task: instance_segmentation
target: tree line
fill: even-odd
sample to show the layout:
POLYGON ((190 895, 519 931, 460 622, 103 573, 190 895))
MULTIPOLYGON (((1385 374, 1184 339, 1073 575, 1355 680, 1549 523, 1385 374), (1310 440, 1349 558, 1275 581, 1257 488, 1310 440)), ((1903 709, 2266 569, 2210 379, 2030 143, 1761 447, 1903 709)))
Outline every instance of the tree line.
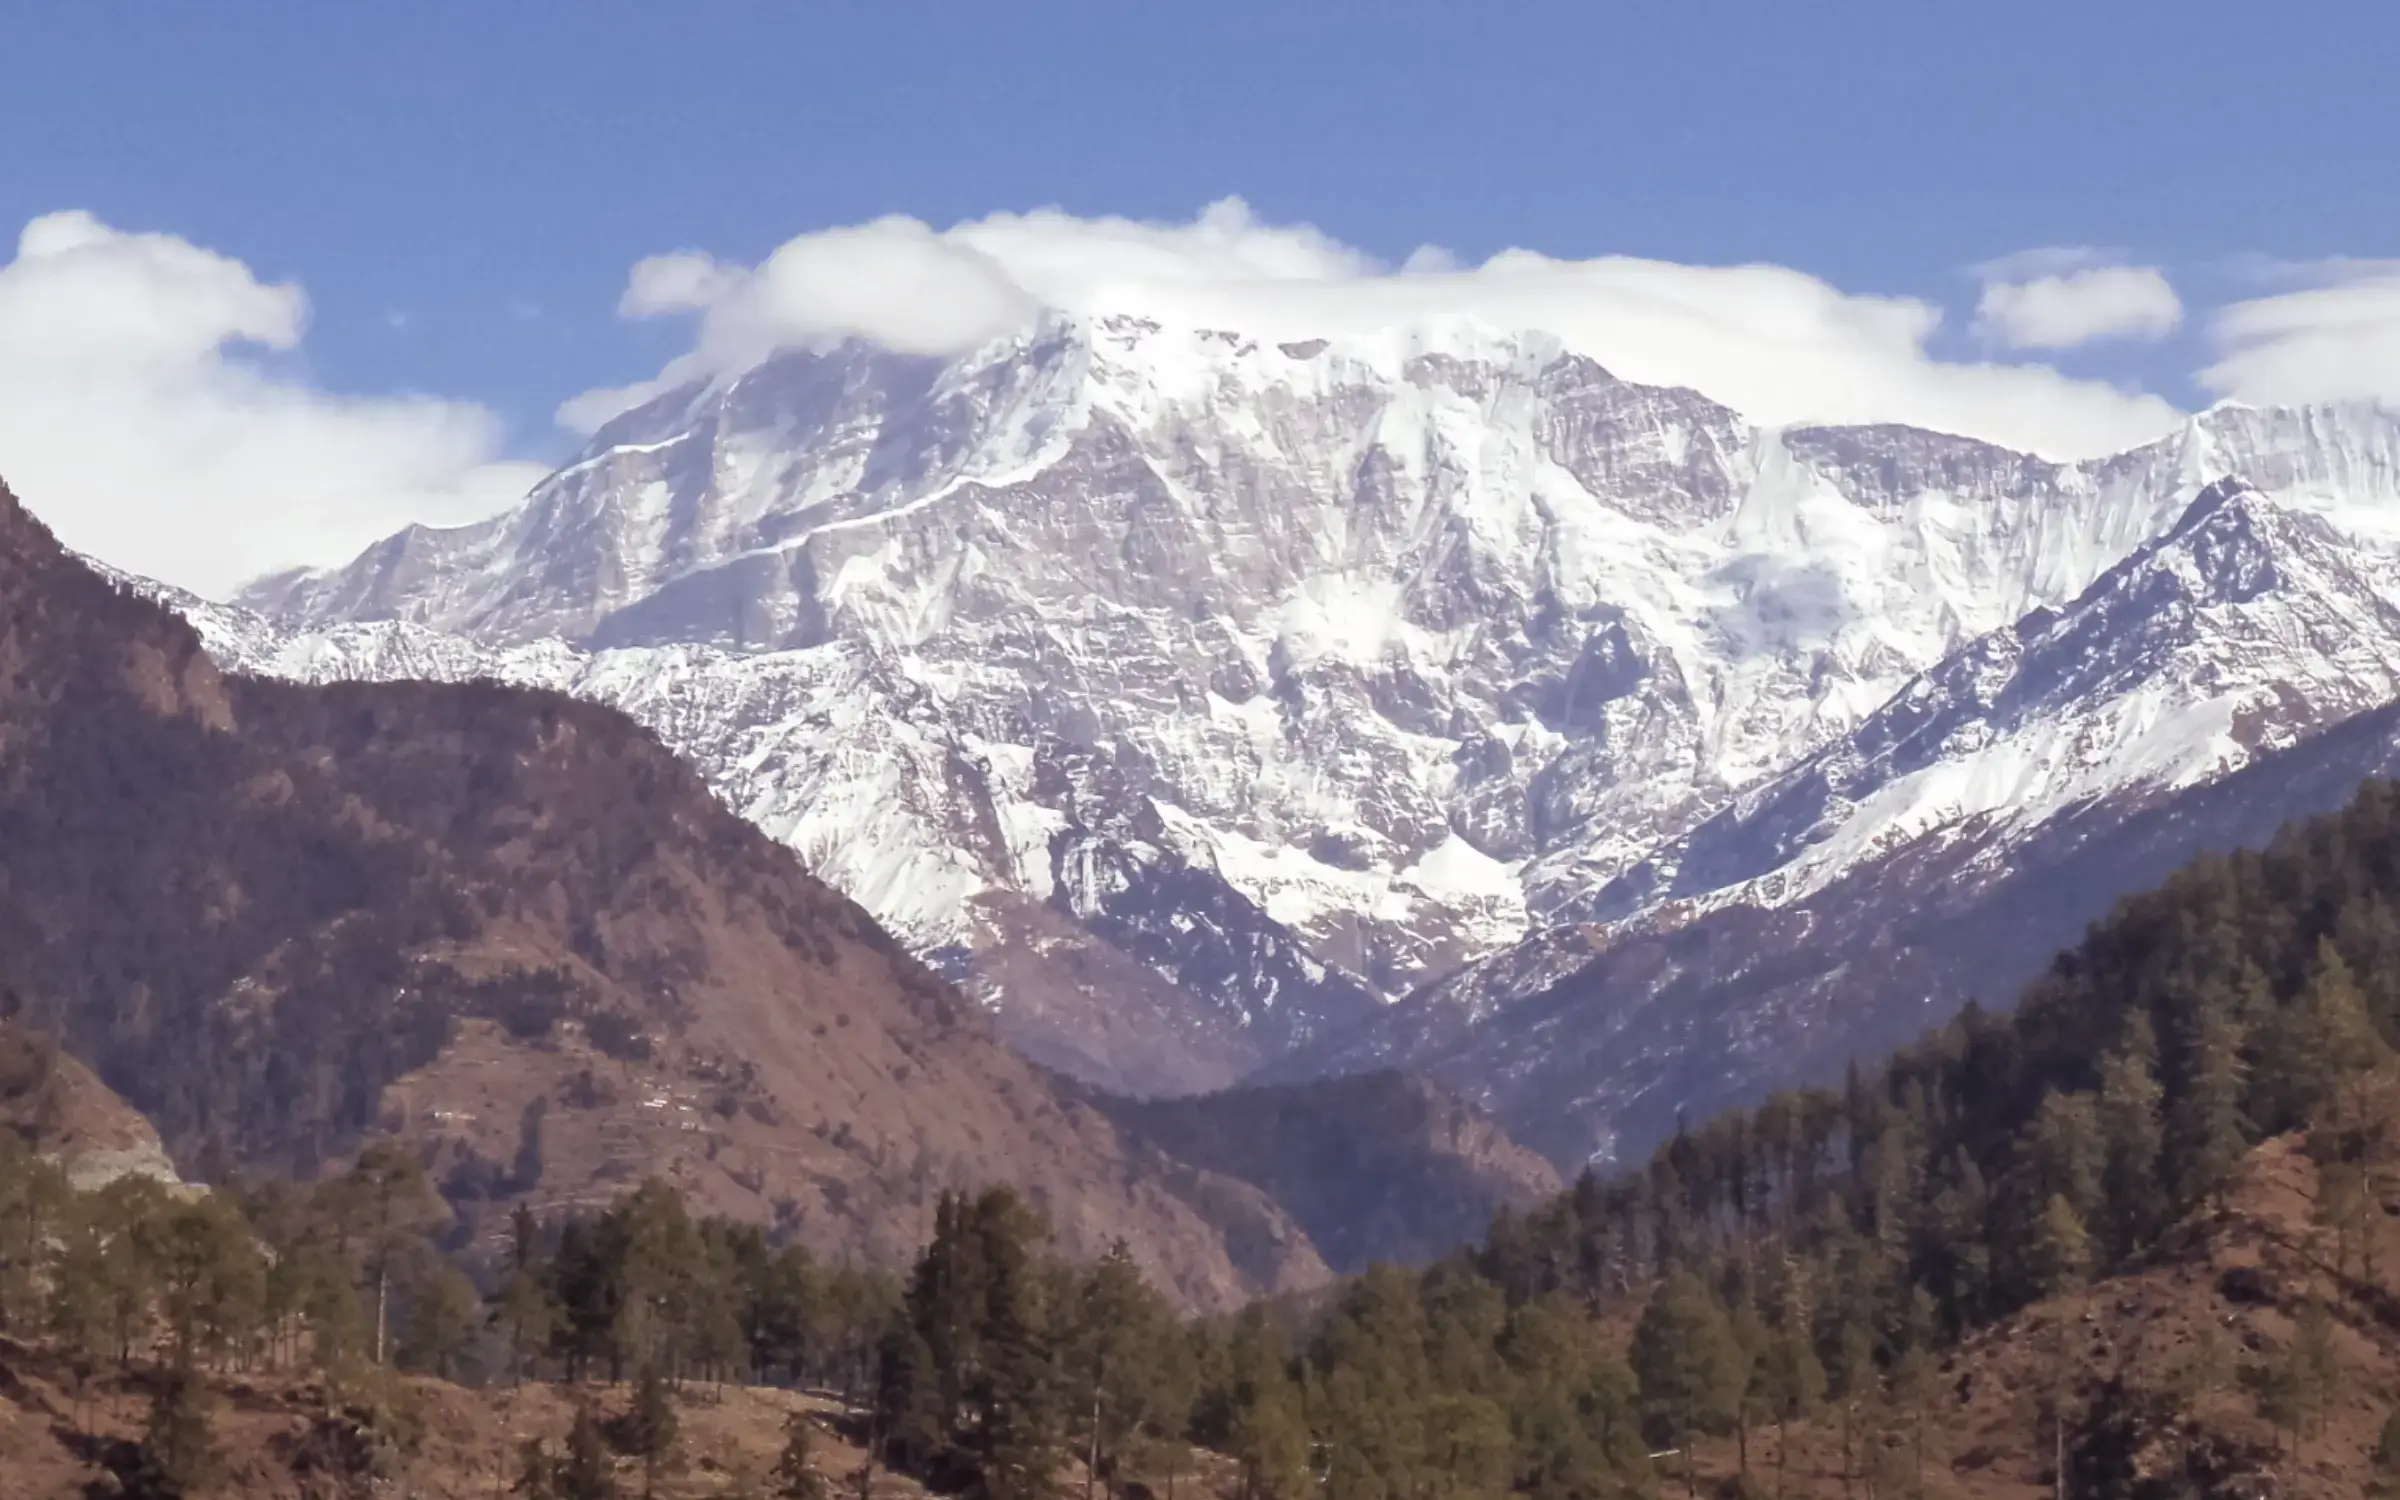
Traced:
MULTIPOLYGON (((1416 1274, 1381 1267, 1345 1284, 1311 1316, 1260 1306, 1231 1321, 1139 1335, 1143 1356, 1095 1341, 1149 1321, 1078 1314, 1103 1292, 1027 1261, 1018 1211, 1006 1199, 950 1203, 886 1346, 876 1416, 891 1459, 928 1478, 1014 1495, 1043 1467, 1023 1454, 1086 1450, 1102 1479, 1144 1444, 1200 1443, 1238 1461, 1245 1500, 1415 1500, 1469 1494, 1598 1497, 1646 1491, 1661 1470, 1653 1455, 1721 1436, 1746 1472, 1758 1429, 1816 1418, 1840 1436, 1845 1485, 1895 1488, 1922 1477, 1939 1355, 1967 1333, 2133 1263, 2185 1214, 2218 1207, 2240 1158, 2262 1138, 2307 1127, 2318 1170, 2317 1224, 2338 1274, 2375 1282, 2380 1202, 2400 1187, 2400 1143, 2363 1084, 2400 1038, 2400 792, 2372 783, 2342 813, 2292 827, 2266 850, 2202 859, 2098 924, 2003 1016, 1972 1005, 1939 1032, 1835 1087, 1793 1090, 1679 1132, 1638 1171, 1581 1181, 1542 1210, 1500 1218, 1482 1244, 1416 1274)), ((2260 1406, 2299 1443, 2331 1392, 2323 1308, 2301 1307, 2293 1348, 2252 1372, 2260 1406)), ((2070 1400, 2062 1389, 2043 1403, 2064 1463, 2070 1400)))
MULTIPOLYGON (((634 1410, 607 1434, 613 1450, 661 1461, 674 1446, 671 1389, 727 1381, 811 1385, 863 1400, 901 1288, 888 1273, 819 1264, 803 1247, 773 1244, 759 1226, 691 1215, 680 1194, 663 1183, 646 1183, 604 1211, 541 1222, 520 1206, 500 1254, 456 1239, 457 1225, 414 1151, 392 1141, 368 1145, 347 1168, 310 1186, 278 1178, 186 1189, 135 1173, 80 1192, 25 1132, 0 1126, 0 1335, 57 1354, 79 1402, 104 1373, 140 1368, 158 1375, 135 1490, 168 1497, 198 1486, 217 1471, 205 1377, 216 1372, 307 1374, 321 1381, 327 1406, 355 1414, 370 1445, 408 1442, 392 1374, 424 1374, 463 1382, 627 1380, 636 1386, 634 1410)), ((533 1492, 575 1500, 609 1493, 567 1482, 577 1452, 585 1475, 603 1474, 578 1436, 563 1455, 528 1455, 533 1492)), ((0 1027, 0 1095, 29 1092, 42 1050, 0 1027)))

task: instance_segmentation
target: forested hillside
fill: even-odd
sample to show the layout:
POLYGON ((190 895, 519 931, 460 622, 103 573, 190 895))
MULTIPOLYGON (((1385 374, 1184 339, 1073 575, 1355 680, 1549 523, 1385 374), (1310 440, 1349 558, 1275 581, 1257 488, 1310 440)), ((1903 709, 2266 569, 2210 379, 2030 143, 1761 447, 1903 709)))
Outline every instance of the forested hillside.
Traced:
POLYGON ((1497 1211, 1531 1207, 1557 1194, 1562 1179, 1544 1158, 1512 1141, 1494 1121, 1422 1079, 1383 1070, 1289 1085, 1248 1086, 1207 1095, 1141 1100, 1097 1096, 1095 1102, 1126 1130, 1182 1161, 1254 1184, 1288 1208, 1335 1270, 1356 1273, 1377 1259, 1421 1265, 1480 1239, 1497 1211))
MULTIPOLYGON (((1895 1404, 1935 1424, 1963 1342, 2171 1253, 2165 1239, 2216 1221, 2258 1142, 2304 1128, 2305 1204, 2295 1236, 2324 1272, 2285 1287, 2280 1335, 2223 1357, 2283 1445, 2246 1446, 2199 1427, 2153 1454, 2158 1488, 2078 1488, 2075 1493, 2236 1494, 2291 1465, 2336 1398, 2335 1326, 2361 1345, 2341 1396, 2390 1401, 2400 1360, 2388 1293, 2390 1201, 2400 1190, 2400 1115, 2376 1075, 2400 1029, 2400 792, 2374 783, 2344 813, 2293 828, 2265 851, 2202 861, 2111 915, 2003 1016, 1976 1011, 1836 1090, 1800 1091, 1690 1127, 1635 1174, 1584 1182, 1537 1213, 1500 1219, 1482 1249, 1414 1276, 1380 1268, 1347 1285, 1321 1318, 1294 1325, 1256 1308, 1224 1331, 1219 1376, 1202 1381, 1190 1432, 1239 1458, 1250 1494, 1364 1500, 1431 1494, 1595 1495, 1648 1487, 1663 1469, 1649 1454, 1732 1438, 1728 1469, 1768 1485, 1766 1429, 1798 1421, 1838 1435, 1840 1492, 1889 1490, 1895 1404)), ((2134 1399, 2169 1402, 2182 1370, 2107 1368, 2063 1349, 2045 1360, 2048 1424, 2029 1414, 2014 1443, 2086 1453, 2134 1399)), ((917 1334, 934 1349, 945 1318, 916 1297, 917 1334)), ((1983 1453, 1983 1480, 2011 1467, 1983 1453)), ((2295 1239, 2289 1214, 2265 1232, 2295 1239)))
POLYGON ((1262 1303, 1233 1318, 1184 1324, 1125 1254, 1058 1260, 1040 1214, 1008 1190, 941 1197, 930 1242, 905 1286, 829 1269, 747 1227, 698 1218, 662 1183, 601 1212, 543 1224, 523 1214, 506 1256, 470 1263, 482 1291, 430 1249, 446 1235, 414 1154, 380 1145, 312 1194, 271 1187, 180 1201, 136 1181, 78 1198, 19 1148, 5 1170, 14 1236, 0 1306, 8 1332, 97 1361, 317 1370, 365 1389, 392 1363, 479 1379, 631 1380, 637 1407, 701 1379, 810 1380, 857 1399, 859 1435, 881 1462, 933 1486, 1014 1500, 1053 1492, 1080 1469, 1116 1491, 1214 1479, 1253 1500, 1612 1495, 1689 1482, 1793 1486, 1797 1493, 2027 1494, 2066 1462, 2079 1495, 2355 1494, 2400 1453, 2400 1428, 2380 1460, 2364 1441, 2400 1394, 2391 1204, 2400 1197, 2400 1103, 2385 1064, 2400 1016, 2400 792, 2377 783, 2343 813, 2290 830, 2267 851, 2201 862, 2101 923, 2005 1016, 1975 1012, 1837 1090, 1804 1091, 1692 1127, 1632 1176, 1591 1180, 1424 1273, 1370 1269, 1313 1310, 1262 1303), (1953 1405, 2002 1435, 1967 1451, 1942 1426, 1953 1405), (2174 1362, 2147 1349, 2138 1325, 2181 1329, 2174 1362), (1993 1380, 2015 1393, 1993 1419, 1993 1380))

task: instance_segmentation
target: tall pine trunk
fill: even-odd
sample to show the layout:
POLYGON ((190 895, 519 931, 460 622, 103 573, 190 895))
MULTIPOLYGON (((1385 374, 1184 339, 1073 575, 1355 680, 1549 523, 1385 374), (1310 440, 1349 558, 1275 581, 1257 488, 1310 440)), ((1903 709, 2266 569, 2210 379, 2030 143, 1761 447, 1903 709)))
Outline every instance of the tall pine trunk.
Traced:
POLYGON ((1684 1459, 1687 1500, 1697 1495, 1695 1462, 1696 1456, 1692 1439, 1692 1427, 1688 1409, 1680 1413, 1678 1437, 1684 1459))
POLYGON ((1842 1493, 1846 1498, 1853 1494, 1853 1433, 1856 1408, 1855 1399, 1845 1399, 1843 1405, 1842 1430, 1842 1493))

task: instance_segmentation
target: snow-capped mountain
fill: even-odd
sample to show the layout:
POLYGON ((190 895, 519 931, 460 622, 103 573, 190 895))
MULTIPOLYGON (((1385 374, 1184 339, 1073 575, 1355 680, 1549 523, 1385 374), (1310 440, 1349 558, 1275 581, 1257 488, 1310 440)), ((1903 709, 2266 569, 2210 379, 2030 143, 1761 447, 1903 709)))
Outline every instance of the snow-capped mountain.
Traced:
POLYGON ((1547 337, 1456 323, 1294 344, 1123 318, 1062 318, 952 361, 856 346, 779 355, 736 379, 683 387, 621 417, 516 510, 474 527, 402 532, 342 569, 266 580, 232 610, 190 606, 222 655, 254 669, 302 677, 496 673, 616 702, 703 766, 720 794, 995 1005, 1030 1050, 1122 1087, 1205 1087, 1282 1056, 1411 1059, 1407 1016, 1498 1019, 1622 932, 1660 931, 1723 907, 1790 907, 1929 839, 2005 865, 2008 842, 2083 804, 2205 782, 2335 716, 2393 697, 2390 558, 2400 549, 2400 417, 2375 407, 2213 411, 2131 453, 2069 464, 1905 428, 1762 429, 1697 393, 1627 384, 1547 337))
POLYGON ((1282 1072, 1342 1071, 1399 1060, 1457 1081, 1523 1129, 1520 1137, 1565 1159, 1618 1156, 1713 1108, 1905 1042, 1971 997, 2005 1001, 2117 897, 2153 883, 2192 855, 2261 841, 2285 820, 2337 807, 2363 779, 2400 766, 2400 554, 2358 546, 2319 515, 2278 506, 2235 481, 2208 487, 2171 530, 2107 572, 2073 603, 1981 638, 1913 680, 1855 732, 1730 805, 1588 900, 1591 922, 1557 925, 1379 1014, 1367 1028, 1280 1062, 1282 1072))

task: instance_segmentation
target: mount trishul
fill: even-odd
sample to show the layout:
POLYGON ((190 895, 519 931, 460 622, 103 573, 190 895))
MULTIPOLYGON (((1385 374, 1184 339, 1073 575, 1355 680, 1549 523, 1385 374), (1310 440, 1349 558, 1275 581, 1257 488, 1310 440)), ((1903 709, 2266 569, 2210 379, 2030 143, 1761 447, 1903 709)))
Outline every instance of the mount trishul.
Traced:
POLYGON ((1854 1025, 1836 994, 1860 905, 1992 889, 2068 820, 2128 816, 2400 694, 2400 416, 2373 406, 2210 411, 2142 449, 2071 465, 1905 427, 1762 429, 1693 391, 1630 385, 1547 337, 1446 322, 1376 337, 1281 343, 1120 317, 1060 318, 956 360, 841 345, 671 391, 617 419, 517 509, 469 528, 401 532, 343 568, 267 579, 231 608, 179 600, 221 656, 252 670, 304 678, 490 675, 563 687, 629 710, 700 765, 721 796, 981 995, 1027 1051, 1114 1087, 1163 1092, 1381 1060, 1433 1066, 1562 1159, 1630 1148, 1691 1107, 1780 1080, 1965 998, 1936 988, 1854 1025), (1829 976, 1812 999, 1725 983, 1798 953, 1829 976), (1690 932, 1700 946, 1635 973, 1623 961, 1690 932))

